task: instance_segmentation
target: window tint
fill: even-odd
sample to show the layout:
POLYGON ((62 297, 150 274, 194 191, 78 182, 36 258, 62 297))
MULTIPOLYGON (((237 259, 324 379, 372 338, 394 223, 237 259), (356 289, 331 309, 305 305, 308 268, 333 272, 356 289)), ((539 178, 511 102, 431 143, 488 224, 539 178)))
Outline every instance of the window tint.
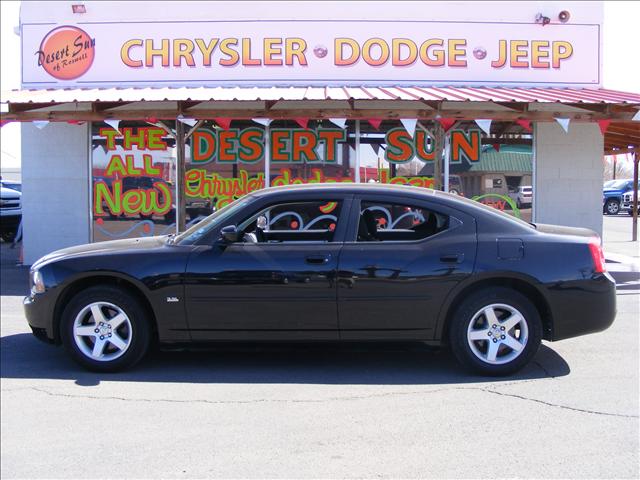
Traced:
POLYGON ((318 241, 329 242, 333 241, 334 235, 341 209, 341 201, 314 201, 296 202, 273 205, 255 214, 240 224, 240 228, 244 234, 244 241, 251 243, 275 243, 287 241, 318 241))
POLYGON ((426 208, 402 204, 397 204, 370 202, 362 202, 360 218, 358 228, 357 241, 361 242, 368 241, 415 241, 427 238, 449 228, 449 216, 431 211, 426 208))

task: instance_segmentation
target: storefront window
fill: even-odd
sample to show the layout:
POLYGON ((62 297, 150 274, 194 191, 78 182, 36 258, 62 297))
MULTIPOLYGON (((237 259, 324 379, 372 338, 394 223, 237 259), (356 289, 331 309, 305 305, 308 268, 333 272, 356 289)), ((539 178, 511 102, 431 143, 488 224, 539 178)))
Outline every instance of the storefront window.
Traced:
MULTIPOLYGON (((92 181, 92 232, 94 241, 101 241, 134 237, 159 235, 175 232, 176 198, 176 155, 174 138, 161 127, 142 122, 120 122, 118 130, 104 123, 93 123, 92 128, 92 150, 91 159, 92 181)), ((169 129, 174 125, 168 124, 169 129)))
POLYGON ((233 120, 223 126, 214 121, 203 121, 195 127, 184 127, 188 135, 185 146, 186 175, 180 185, 176 184, 177 156, 175 145, 175 122, 120 122, 117 130, 103 122, 94 124, 92 130, 93 241, 171 233, 176 230, 177 188, 184 188, 187 228, 238 198, 265 187, 304 183, 351 182, 401 184, 434 189, 448 181, 449 192, 476 200, 529 221, 533 199, 532 182, 532 136, 510 122, 492 124, 491 135, 487 135, 472 121, 458 122, 446 131, 435 121, 416 121, 415 128, 399 119, 378 122, 348 120, 343 129, 328 120, 309 120, 305 129, 294 120, 273 120, 266 126, 250 120, 233 120), (442 162, 438 176, 435 166, 438 150, 449 163, 448 175, 442 162))

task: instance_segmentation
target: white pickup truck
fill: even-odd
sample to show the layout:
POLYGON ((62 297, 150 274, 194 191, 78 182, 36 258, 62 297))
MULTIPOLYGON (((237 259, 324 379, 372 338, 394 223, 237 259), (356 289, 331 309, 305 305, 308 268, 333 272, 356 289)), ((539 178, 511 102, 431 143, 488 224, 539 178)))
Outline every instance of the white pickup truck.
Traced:
MULTIPOLYGON (((620 206, 620 210, 624 212, 625 210, 629 215, 633 215, 633 209, 632 211, 633 201, 633 191, 629 191, 624 193, 622 197, 622 201, 620 206)), ((638 191, 638 195, 639 203, 640 205, 640 191, 638 191)), ((640 216, 640 207, 639 205, 638 210, 640 216)))
POLYGON ((21 221, 22 214, 21 211, 21 192, 10 188, 0 187, 0 237, 6 242, 10 242, 14 239, 21 221))

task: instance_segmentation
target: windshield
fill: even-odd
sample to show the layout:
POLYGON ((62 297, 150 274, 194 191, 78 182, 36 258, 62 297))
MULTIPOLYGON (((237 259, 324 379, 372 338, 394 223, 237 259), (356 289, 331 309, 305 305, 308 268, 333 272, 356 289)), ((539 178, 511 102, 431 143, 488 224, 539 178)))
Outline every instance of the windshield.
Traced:
POLYGON ((621 189, 625 188, 630 181, 628 180, 616 180, 611 183, 608 187, 608 188, 617 189, 621 189))
POLYGON ((174 243, 189 244, 193 244, 213 229, 219 226, 225 226, 224 223, 239 210, 252 201, 252 195, 247 195, 223 207, 201 221, 175 237, 174 243))

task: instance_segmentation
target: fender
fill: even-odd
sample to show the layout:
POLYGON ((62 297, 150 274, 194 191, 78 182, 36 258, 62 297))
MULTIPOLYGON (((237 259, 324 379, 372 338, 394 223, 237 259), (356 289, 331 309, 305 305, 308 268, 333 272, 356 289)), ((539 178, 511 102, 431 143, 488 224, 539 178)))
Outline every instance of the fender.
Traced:
MULTIPOLYGON (((501 271, 494 271, 475 273, 464 280, 451 290, 442 305, 438 314, 434 338, 446 341, 442 336, 446 326, 448 314, 457 306, 453 303, 465 290, 469 290, 493 283, 506 282, 513 280, 525 283, 528 287, 533 288, 545 303, 544 307, 546 311, 541 313, 541 317, 543 321, 543 326, 547 327, 547 320, 551 325, 553 321, 550 314, 550 302, 548 294, 545 287, 535 277, 518 272, 505 270, 501 271)), ((545 328, 545 336, 547 333, 547 328, 545 328)), ((536 299, 531 299, 534 304, 536 299)))

